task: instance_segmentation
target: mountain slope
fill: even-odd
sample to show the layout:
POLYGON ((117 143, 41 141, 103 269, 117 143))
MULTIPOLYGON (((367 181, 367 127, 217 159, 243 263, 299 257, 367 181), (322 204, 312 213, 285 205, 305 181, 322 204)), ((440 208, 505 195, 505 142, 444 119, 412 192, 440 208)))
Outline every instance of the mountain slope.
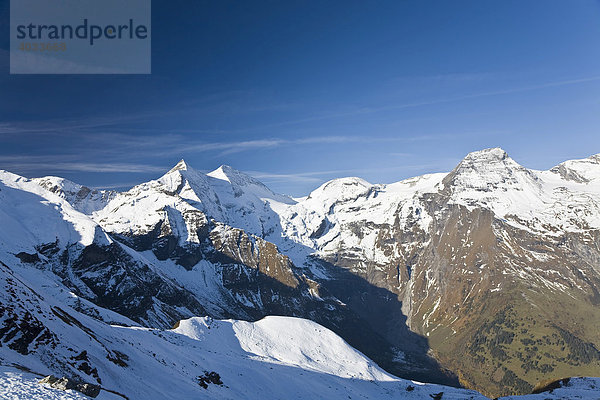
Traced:
MULTIPOLYGON (((326 326, 394 373, 407 378, 435 381, 439 383, 456 384, 456 380, 427 355, 427 345, 405 327, 393 341, 379 333, 366 314, 347 305, 317 281, 324 271, 309 260, 312 249, 284 235, 280 224, 282 220, 276 210, 295 206, 296 202, 284 196, 276 195, 254 179, 228 167, 222 167, 206 175, 194 170, 182 161, 158 180, 142 184, 116 196, 105 208, 93 214, 93 218, 116 240, 141 253, 145 260, 195 295, 212 317, 257 319, 274 314, 309 318, 326 326), (201 278, 205 285, 199 285, 196 277, 201 278)), ((355 281, 356 277, 348 275, 347 279, 355 281)), ((370 285, 364 281, 363 286, 369 290, 370 285)))
MULTIPOLYGON (((416 384, 396 378, 386 373, 332 332, 317 324, 306 320, 281 317, 269 317, 255 323, 230 320, 218 321, 208 318, 197 318, 181 321, 175 330, 164 330, 110 324, 78 312, 60 297, 68 296, 68 291, 52 273, 36 271, 30 267, 0 263, 0 396, 7 398, 45 399, 50 398, 88 398, 73 392, 64 393, 40 386, 34 381, 41 376, 52 374, 101 386, 100 399, 176 399, 180 398, 233 399, 285 398, 300 399, 324 396, 335 399, 360 398, 403 398, 410 386, 416 395, 423 396, 444 391, 450 399, 485 398, 475 392, 432 385, 416 384)), ((73 304, 94 309, 96 315, 126 323, 126 319, 78 298, 71 293, 73 304)))
POLYGON ((32 180, 49 191, 68 201, 75 209, 85 214, 90 214, 105 207, 108 202, 116 196, 117 192, 106 190, 95 190, 75 183, 63 178, 51 176, 36 178, 32 180))
POLYGON ((427 175, 387 185, 371 184, 359 178, 343 178, 327 182, 306 197, 294 200, 274 193, 254 179, 225 165, 206 175, 181 162, 162 177, 111 196, 105 207, 98 209, 65 195, 51 193, 25 178, 4 173, 0 194, 18 192, 22 199, 0 203, 4 221, 19 235, 0 235, 7 259, 17 257, 24 266, 54 271, 65 285, 80 297, 148 327, 169 327, 178 320, 198 315, 255 320, 274 314, 308 318, 328 327, 390 372, 408 378, 457 384, 447 369, 457 374, 463 384, 494 396, 528 392, 539 380, 563 376, 600 374, 599 294, 600 288, 600 165, 598 156, 563 163, 548 171, 530 170, 518 164, 499 148, 470 153, 450 173, 427 175), (31 200, 36 214, 47 215, 61 235, 38 230, 42 222, 26 214, 31 200), (72 202, 87 216, 65 203, 72 202))
MULTIPOLYGON (((595 352, 600 342, 593 328, 600 320, 596 305, 599 287, 598 229, 600 225, 600 166, 595 155, 585 160, 568 161, 548 171, 529 170, 515 162, 502 149, 489 149, 468 154, 451 173, 423 176, 388 185, 373 185, 356 177, 329 181, 298 202, 283 201, 269 193, 252 179, 227 167, 205 176, 187 167, 169 172, 161 180, 194 189, 174 193, 175 208, 192 214, 200 208, 207 221, 221 222, 271 242, 294 263, 289 268, 317 283, 320 291, 334 296, 400 353, 395 359, 418 360, 411 366, 428 364, 423 354, 432 353, 444 366, 458 373, 463 383, 494 395, 526 392, 547 375, 597 374, 600 366, 595 352), (243 184, 236 184, 238 196, 224 189, 231 182, 252 182, 252 190, 243 193, 243 184), (577 354, 582 346, 592 352, 581 360, 577 354), (535 356, 531 352, 543 342, 545 351, 535 356), (226 186, 210 183, 216 175, 226 186), (471 355, 467 360, 456 361, 466 352, 471 355), (549 310, 565 310, 559 315, 549 310), (565 312, 575 308, 581 312, 565 312)), ((172 223, 180 248, 190 248, 199 226, 180 218, 172 223)), ((405 377, 411 361, 400 367, 366 349, 369 344, 362 339, 351 342, 389 369, 405 377)), ((93 217, 109 232, 125 231, 123 227, 115 230, 113 209, 105 208, 93 217)), ((137 237, 144 229, 128 222, 128 232, 137 237)), ((163 217, 150 209, 151 218, 158 221, 163 217)), ((126 215, 136 215, 140 211, 134 206, 126 215)), ((133 196, 148 196, 146 188, 133 196)), ((180 255, 169 255, 168 259, 181 260, 180 255)))
MULTIPOLYGON (((209 315, 216 318, 234 318, 257 320, 268 315, 283 315, 310 318, 334 330, 390 370, 408 377, 445 382, 452 382, 423 348, 415 349, 408 340, 404 349, 390 343, 359 315, 325 290, 303 268, 299 268, 272 243, 238 228, 234 228, 206 215, 207 209, 221 217, 228 215, 235 218, 241 208, 228 208, 224 201, 201 206, 219 194, 225 200, 228 191, 222 190, 210 192, 204 185, 207 181, 219 189, 222 179, 215 184, 207 177, 180 165, 159 180, 142 185, 117 196, 107 205, 117 223, 106 223, 103 210, 92 216, 107 227, 102 227, 90 217, 76 211, 61 197, 44 189, 28 179, 9 174, 4 175, 0 193, 7 197, 0 205, 4 224, 14 223, 14 229, 7 233, 1 249, 3 260, 18 259, 23 265, 55 274, 76 295, 100 307, 108 309, 146 327, 169 328, 182 319, 198 315, 209 315), (21 238, 42 226, 52 227, 27 241, 21 238), (105 232, 116 226, 128 226, 119 231, 105 232), (67 232, 56 238, 52 232, 67 232), (193 188, 201 194, 197 197, 193 188)), ((255 195, 257 191, 264 195, 264 188, 258 187, 239 197, 247 199, 244 208, 266 203, 255 195)), ((96 311, 86 308, 81 310, 95 318, 96 311)))
MULTIPOLYGON (((328 183, 282 214, 282 225, 293 239, 313 248, 318 260, 337 268, 343 268, 396 295, 402 303, 402 314, 396 313, 396 321, 406 320, 412 330, 425 336, 438 360, 461 376, 462 383, 493 395, 527 392, 539 380, 551 375, 600 374, 600 339, 595 328, 600 322, 598 303, 600 253, 598 243, 600 187, 593 178, 600 170, 595 157, 582 161, 566 163, 586 179, 564 179, 557 171, 533 171, 520 166, 498 148, 469 154, 451 173, 417 178, 390 185, 370 185, 360 181, 343 179, 328 183)), ((372 321, 389 340, 398 335, 398 329, 383 312, 372 321)), ((386 299, 367 299, 363 297, 354 308, 372 314, 371 310, 386 307, 386 299)), ((347 304, 352 301, 351 289, 344 288, 332 292, 347 304)), ((330 280, 321 282, 328 289, 337 284, 330 280)))

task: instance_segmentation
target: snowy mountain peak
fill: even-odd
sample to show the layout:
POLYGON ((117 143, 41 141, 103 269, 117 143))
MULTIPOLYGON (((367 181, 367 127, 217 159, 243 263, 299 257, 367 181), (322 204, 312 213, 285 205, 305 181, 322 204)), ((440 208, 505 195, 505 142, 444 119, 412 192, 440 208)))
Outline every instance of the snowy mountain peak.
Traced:
POLYGON ((475 178, 482 179, 493 182, 500 181, 504 181, 507 176, 512 176, 518 173, 525 173, 528 171, 516 162, 501 148, 492 148, 470 153, 466 156, 448 176, 446 180, 451 178, 454 182, 458 178, 463 177, 467 179, 475 178))
POLYGON ((372 189, 373 185, 361 178, 355 177, 348 177, 331 180, 325 183, 315 190, 311 192, 307 199, 318 199, 326 203, 340 201, 345 201, 357 198, 362 196, 366 196, 372 189))
POLYGON ((254 185, 265 186, 261 182, 250 176, 246 174, 227 165, 221 165, 220 167, 213 171, 207 174, 208 176, 225 181, 229 182, 233 185, 244 186, 254 185))
POLYGON ((512 177, 516 174, 525 173, 527 170, 516 162, 501 148, 491 148, 469 153, 444 180, 445 184, 451 183, 451 185, 461 188, 465 185, 469 187, 476 181, 480 181, 480 183, 496 183, 505 182, 507 177, 512 177))
POLYGON ((553 173, 560 175, 563 179, 580 183, 587 183, 593 180, 600 178, 600 154, 596 154, 584 159, 572 160, 566 161, 549 170, 553 173))
POLYGON ((329 181, 324 184, 316 190, 328 191, 343 192, 354 192, 358 191, 361 192, 370 188, 373 185, 361 178, 357 177, 349 177, 345 178, 341 178, 329 181))
POLYGON ((600 164, 600 153, 593 155, 589 157, 588 158, 589 161, 596 164, 600 164))
POLYGON ((37 181, 22 177, 8 172, 0 171, 0 224, 3 228, 0 238, 0 255, 4 251, 8 251, 14 254, 24 251, 30 253, 37 245, 52 243, 65 247, 77 243, 87 247, 93 243, 103 245, 111 244, 111 240, 91 218, 79 212, 65 200, 61 193, 54 193, 41 186, 37 181))
POLYGON ((502 162, 506 160, 512 160, 508 155, 502 148, 497 147, 495 148, 490 148, 472 152, 467 155, 463 160, 463 162, 481 163, 494 162, 502 162))
POLYGON ((56 193, 59 191, 65 191, 73 193, 79 192, 84 186, 75 183, 71 181, 64 178, 53 176, 47 176, 39 178, 34 178, 33 180, 51 192, 56 193))
POLYGON ((221 165, 214 171, 213 172, 219 171, 225 174, 234 172, 240 172, 228 165, 224 164, 222 165, 221 165))
POLYGON ((495 210, 498 215, 502 215, 515 204, 524 201, 523 193, 528 193, 534 198, 539 199, 542 183, 536 173, 520 165, 508 156, 506 152, 499 148, 492 148, 468 154, 457 166, 454 170, 445 177, 443 181, 444 186, 452 195, 452 201, 462 204, 485 204, 495 210))
POLYGON ((212 197, 209 181, 207 175, 193 168, 182 159, 179 163, 157 180, 159 184, 163 185, 166 190, 172 194, 179 193, 183 190, 192 190, 198 195, 202 197, 201 193, 205 193, 207 197, 212 197))
POLYGON ((31 179, 43 188, 55 194, 69 202, 73 208, 88 215, 105 207, 111 199, 117 195, 116 191, 91 189, 85 186, 76 183, 61 177, 49 176, 31 179))
MULTIPOLYGON (((268 199, 275 200, 282 203, 288 204, 295 203, 289 197, 277 194, 272 191, 268 187, 258 180, 245 173, 226 165, 222 165, 215 170, 208 173, 207 176, 228 187, 235 197, 240 197, 246 194, 253 196, 259 199, 268 199)), ((217 184, 218 188, 221 185, 217 184)))
POLYGON ((5 183, 10 182, 28 182, 31 181, 27 178, 13 173, 6 170, 4 170, 0 169, 0 181, 5 183))
POLYGON ((188 164, 186 163, 184 159, 181 159, 168 173, 181 170, 188 170, 189 168, 188 164))

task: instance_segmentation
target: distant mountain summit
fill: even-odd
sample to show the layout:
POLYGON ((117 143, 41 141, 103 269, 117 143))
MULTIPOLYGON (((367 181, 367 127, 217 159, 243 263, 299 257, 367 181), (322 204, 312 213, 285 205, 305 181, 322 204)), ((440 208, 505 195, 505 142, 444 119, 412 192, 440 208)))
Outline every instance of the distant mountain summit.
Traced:
POLYGON ((597 154, 585 159, 566 161, 551 169, 551 172, 559 174, 563 179, 570 180, 580 183, 588 183, 600 178, 600 154, 597 154))
MULTIPOLYGON (((110 324, 166 329, 178 324, 197 332, 228 325, 197 320, 181 325, 179 321, 197 317, 256 321, 270 315, 307 318, 331 330, 392 374, 406 378, 473 388, 491 396, 529 392, 538 381, 556 377, 600 374, 600 308, 600 156, 567 161, 547 171, 531 170, 517 163, 499 147, 470 153, 451 172, 420 176, 391 184, 373 184, 356 177, 333 179, 299 200, 275 193, 253 177, 224 165, 205 175, 182 160, 162 176, 121 192, 92 190, 58 177, 30 179, 0 171, 0 256, 6 291, 3 300, 0 358, 28 367, 95 380, 111 379, 113 368, 135 368, 138 350, 109 343, 142 340, 132 331, 122 336, 110 324), (62 331, 103 332, 96 337, 99 348, 82 363, 85 339, 73 344, 62 331)), ((274 354, 248 340, 254 354, 277 363, 292 356, 302 368, 318 368, 291 348, 284 354, 274 354)), ((321 353, 311 348, 309 333, 302 339, 318 365, 321 353)), ((111 385, 130 394, 128 386, 111 380, 111 385)), ((456 392, 459 399, 478 395, 456 392)), ((180 343, 169 332, 168 343, 180 343)), ((326 329, 306 323, 306 329, 326 329)))
POLYGON ((37 183, 44 188, 58 195, 69 202, 75 208, 79 211, 85 214, 90 214, 105 207, 108 202, 116 196, 117 192, 108 190, 95 190, 73 182, 63 178, 51 176, 32 179, 37 183))

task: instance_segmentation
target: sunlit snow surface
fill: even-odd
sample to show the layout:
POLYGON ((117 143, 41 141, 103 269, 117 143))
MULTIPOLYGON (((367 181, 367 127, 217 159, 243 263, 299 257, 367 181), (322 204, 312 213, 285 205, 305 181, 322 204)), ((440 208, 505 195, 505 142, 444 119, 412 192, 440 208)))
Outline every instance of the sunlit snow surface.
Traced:
MULTIPOLYGON (((21 400, 36 399, 59 400, 82 400, 90 398, 78 392, 72 390, 64 391, 40 385, 37 382, 40 378, 32 374, 21 371, 8 367, 0 366, 0 398, 4 400, 21 400)), ((108 397, 101 395, 96 398, 100 400, 114 398, 112 395, 108 397)))
POLYGON ((41 244, 57 242, 62 245, 78 243, 85 246, 95 243, 108 245, 111 241, 96 222, 86 215, 77 211, 65 200, 41 187, 34 181, 0 170, 0 221, 2 228, 0 232, 0 248, 5 251, 10 249, 17 253, 21 251, 31 251, 34 246, 41 244))
POLYGON ((502 397, 503 400, 579 400, 596 400, 600 399, 600 378, 580 377, 571 378, 565 386, 541 393, 528 395, 502 397))
MULTIPOLYGON (((65 344, 45 353, 46 360, 68 358, 85 348, 103 378, 102 386, 126 394, 131 400, 196 398, 219 399, 368 399, 430 398, 430 394, 444 392, 443 399, 483 399, 479 393, 433 385, 423 385, 390 376, 328 329, 313 322, 294 318, 268 317, 255 323, 194 318, 183 321, 172 331, 113 326, 80 314, 68 306, 80 301, 49 271, 40 271, 22 264, 14 255, 23 252, 36 254, 35 246, 54 242, 60 248, 112 243, 107 233, 145 234, 168 215, 181 242, 198 241, 192 220, 205 217, 241 229, 275 243, 299 268, 310 253, 334 253, 340 246, 359 247, 375 261, 384 258, 375 245, 378 224, 415 224, 425 229, 433 219, 423 205, 423 195, 447 196, 449 204, 484 207, 515 227, 551 235, 556 230, 575 231, 600 227, 600 159, 597 155, 584 160, 568 161, 548 171, 525 170, 498 148, 469 154, 451 174, 427 175, 388 185, 373 185, 359 178, 346 178, 329 181, 302 199, 293 199, 273 193, 258 181, 226 166, 205 175, 181 163, 158 180, 142 184, 124 193, 92 196, 73 207, 64 192, 53 193, 40 186, 42 180, 31 180, 0 170, 0 261, 6 263, 14 275, 0 276, 6 282, 14 278, 24 308, 32 311, 65 344), (63 307, 97 335, 99 342, 92 340, 83 331, 52 317, 51 307, 63 307), (225 384, 200 388, 195 379, 206 371, 217 371, 225 384), (107 348, 129 355, 128 367, 117 366, 106 359, 107 348), (359 221, 376 227, 357 236, 345 225, 359 221)), ((34 355, 22 356, 4 346, 0 348, 0 399, 72 399, 84 397, 75 393, 59 392, 38 385, 36 376, 10 367, 17 363, 44 375, 52 371, 34 355)), ((218 302, 219 291, 209 264, 188 272, 170 260, 158 262, 151 252, 138 253, 126 248, 135 260, 140 259, 194 292, 218 302)), ((574 379, 571 386, 527 399, 597 398, 598 379, 574 379)), ((107 310, 96 309, 101 319, 130 326, 134 323, 107 310)), ((54 178, 42 178, 72 194, 82 187, 54 178)), ((100 399, 121 398, 103 391, 100 399)))
POLYGON ((371 260, 384 261, 385 256, 375 249, 379 225, 398 223, 402 227, 414 222, 422 229, 427 229, 433 219, 425 207, 424 196, 432 194, 444 196, 449 204, 489 209, 499 218, 520 229, 551 235, 566 231, 580 231, 600 227, 600 157, 594 156, 587 159, 568 161, 548 171, 529 170, 519 165, 502 150, 496 148, 470 153, 452 172, 426 175, 391 184, 371 184, 359 178, 340 178, 325 183, 305 197, 294 199, 276 194, 255 179, 224 165, 207 175, 194 170, 182 162, 158 180, 145 183, 118 195, 104 208, 94 213, 93 217, 106 231, 121 233, 144 233, 149 231, 170 212, 169 218, 181 221, 173 224, 185 241, 193 242, 197 240, 185 219, 188 214, 200 209, 207 217, 272 241, 300 267, 309 253, 335 253, 342 244, 345 248, 358 247, 371 260), (376 227, 355 236, 347 226, 357 223, 376 227))
MULTIPOLYGON (((48 360, 70 360, 84 348, 91 363, 100 372, 103 387, 123 394, 132 399, 299 399, 330 398, 334 399, 363 398, 394 399, 403 398, 409 385, 415 388, 411 393, 423 396, 444 391, 449 399, 484 398, 473 392, 432 385, 423 385, 392 377, 329 330, 313 322, 301 319, 284 317, 269 317, 254 323, 230 320, 216 321, 209 318, 194 318, 182 321, 175 330, 160 330, 137 327, 112 326, 78 313, 48 294, 45 288, 53 286, 49 275, 19 274, 25 270, 15 266, 9 277, 2 273, 2 279, 11 279, 20 298, 15 307, 27 306, 57 337, 60 344, 56 347, 47 349, 48 360), (219 373, 223 386, 211 384, 207 389, 200 388, 196 379, 206 371, 219 373), (59 306, 88 329, 87 333, 76 325, 66 324, 52 315, 51 309, 59 306), (126 366, 115 365, 106 358, 107 351, 126 355, 126 366)), ((75 393, 60 393, 36 384, 37 376, 7 366, 21 365, 41 375, 50 374, 50 370, 33 355, 21 355, 3 346, 0 350, 2 362, 0 389, 0 398, 32 399, 77 398, 75 393)), ((120 398, 103 390, 100 399, 120 398)))

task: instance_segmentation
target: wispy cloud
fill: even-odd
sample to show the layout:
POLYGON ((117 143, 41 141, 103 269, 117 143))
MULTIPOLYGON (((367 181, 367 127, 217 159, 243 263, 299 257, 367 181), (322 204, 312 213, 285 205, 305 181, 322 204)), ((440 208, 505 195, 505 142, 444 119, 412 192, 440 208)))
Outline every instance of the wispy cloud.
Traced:
POLYGON ((166 129, 162 128, 140 127, 139 123, 148 123, 162 119, 186 115, 192 115, 198 118, 202 116, 217 115, 236 116, 246 114, 254 114, 259 115, 264 112, 268 112, 288 110, 298 107, 298 104, 267 101, 263 99, 258 100, 252 97, 253 93, 241 91, 229 91, 210 94, 179 103, 176 107, 169 107, 117 114, 92 116, 81 118, 69 118, 34 121, 15 121, 0 123, 0 135, 57 135, 66 136, 78 133, 119 134, 115 132, 143 133, 196 134, 231 134, 248 132, 252 129, 235 129, 176 127, 166 129))
MULTIPOLYGON (((100 172, 154 172, 163 168, 147 164, 147 159, 159 157, 163 160, 197 155, 208 152, 211 158, 220 158, 238 153, 283 148, 335 144, 412 143, 476 135, 481 136, 483 132, 467 132, 411 135, 401 134, 389 136, 353 135, 336 135, 289 138, 276 137, 247 140, 204 141, 183 135, 172 134, 138 135, 105 132, 107 133, 79 135, 70 143, 61 142, 60 148, 46 148, 54 154, 46 156, 38 156, 25 154, 11 155, 0 155, 0 166, 31 170, 51 167, 57 171, 77 171, 88 172, 95 168, 100 172), (103 162, 92 162, 101 159, 103 162)), ((402 153, 396 153, 395 156, 406 155, 402 153)))
POLYGON ((495 91, 483 92, 460 96, 419 102, 396 104, 380 107, 365 107, 356 111, 355 114, 366 114, 394 110, 427 106, 454 102, 472 99, 495 96, 510 94, 540 90, 548 88, 558 87, 600 81, 600 76, 549 82, 537 85, 518 87, 495 91))
MULTIPOLYGON (((265 131, 283 127, 335 119, 364 115, 389 111, 422 107, 431 106, 474 99, 527 92, 551 88, 567 86, 600 81, 600 76, 588 77, 547 82, 535 85, 515 87, 500 90, 480 92, 453 97, 441 98, 415 102, 411 102, 392 104, 384 106, 371 106, 367 105, 350 107, 349 109, 341 111, 327 112, 321 114, 303 118, 293 119, 230 131, 234 133, 255 132, 265 131)), ((466 75, 463 79, 469 79, 466 75)), ((470 79, 475 79, 475 77, 471 77, 470 79)))
POLYGON ((191 144, 183 144, 179 147, 173 150, 178 153, 191 152, 196 152, 219 151, 219 155, 227 155, 250 150, 265 149, 275 148, 285 146, 304 145, 323 144, 344 143, 362 141, 366 138, 351 136, 317 136, 297 139, 286 139, 280 138, 262 139, 242 141, 214 142, 191 144))
POLYGON ((265 183, 290 182, 297 183, 312 183, 316 184, 321 183, 324 179, 314 176, 310 176, 310 174, 304 174, 300 173, 296 174, 283 174, 263 172, 249 171, 245 172, 257 179, 262 181, 265 183))
POLYGON ((128 181, 129 182, 116 183, 105 185, 95 186, 91 187, 92 189, 105 190, 126 190, 131 188, 139 184, 140 184, 140 182, 128 181))
POLYGON ((158 166, 146 164, 128 163, 103 163, 72 161, 64 161, 73 157, 67 156, 44 156, 40 157, 12 156, 0 156, 0 168, 11 171, 18 171, 22 173, 42 171, 63 172, 93 172, 104 173, 108 172, 113 173, 137 173, 164 172, 168 169, 164 166, 158 166))
MULTIPOLYGON (((267 132, 281 127, 383 112, 436 105, 486 97, 512 94, 600 81, 600 76, 578 78, 553 81, 532 85, 468 94, 454 97, 442 98, 421 101, 391 104, 383 106, 369 105, 351 106, 344 110, 334 111, 298 118, 240 128, 221 129, 217 128, 181 128, 165 129, 142 128, 135 126, 139 122, 148 122, 164 117, 193 112, 200 114, 207 113, 222 113, 257 112, 282 108, 296 107, 299 105, 262 104, 264 105, 239 104, 232 96, 240 93, 215 94, 206 98, 215 100, 216 104, 199 99, 181 108, 148 111, 118 115, 91 117, 87 118, 38 121, 16 121, 0 123, 0 135, 52 134, 65 136, 88 133, 95 133, 108 139, 113 135, 122 143, 128 139, 138 136, 121 133, 126 132, 132 133, 149 132, 144 143, 140 140, 137 144, 152 143, 161 137, 179 137, 194 133, 201 134, 240 134, 254 132, 267 132)), ((481 79, 490 74, 449 74, 429 79, 474 80, 481 79)), ((194 149, 201 151, 219 149, 216 143, 214 148, 208 144, 200 145, 194 149)), ((276 139, 263 141, 263 146, 282 144, 276 139)), ((252 147, 255 141, 248 141, 238 146, 239 148, 252 147)), ((236 152, 235 148, 230 152, 236 152)))
MULTIPOLYGON (((24 143, 22 135, 55 135, 64 137, 54 145, 48 140, 45 148, 32 146, 31 153, 38 153, 43 150, 52 156, 38 156, 21 153, 0 155, 0 167, 8 170, 39 173, 39 171, 66 172, 90 172, 161 173, 168 169, 169 165, 154 165, 169 159, 201 154, 217 158, 245 152, 283 148, 306 147, 330 144, 408 143, 429 141, 473 135, 482 136, 481 132, 417 134, 413 135, 405 133, 387 136, 357 135, 327 135, 296 137, 269 136, 265 133, 279 126, 300 124, 309 122, 447 103, 459 101, 589 83, 600 81, 600 75, 575 79, 559 80, 528 86, 516 87, 420 102, 358 107, 337 112, 328 112, 318 115, 227 131, 228 133, 257 131, 256 139, 239 140, 240 135, 229 136, 216 129, 188 129, 140 134, 144 130, 138 122, 147 123, 155 118, 172 114, 178 111, 145 112, 113 116, 63 120, 29 121, 0 121, 0 141, 7 144, 24 143), (220 133, 218 140, 205 140, 206 136, 189 133, 220 133)), ((286 175, 262 173, 265 180, 293 180, 307 182, 316 182, 333 175, 367 174, 368 170, 321 171, 286 175)), ((422 169, 426 166, 399 165, 395 170, 422 169)), ((385 154, 390 157, 408 157, 409 154, 393 151, 385 154)), ((196 102, 188 107, 201 107, 196 102)), ((472 79, 468 76, 455 79, 472 79)))
MULTIPOLYGON (((404 171, 434 171, 444 167, 439 163, 424 163, 420 164, 406 164, 382 168, 361 168, 349 169, 327 170, 298 173, 291 173, 287 174, 255 171, 244 171, 248 174, 267 183, 285 182, 308 183, 322 183, 329 179, 333 179, 341 177, 356 176, 363 176, 374 173, 404 171)), ((450 165, 458 162, 458 160, 453 159, 449 160, 441 160, 445 163, 450 165)))
POLYGON ((462 84, 474 82, 484 82, 498 79, 503 77, 503 75, 497 72, 457 72, 453 73, 448 73, 429 75, 419 75, 399 76, 391 79, 386 83, 391 85, 406 84, 426 86, 444 84, 462 84))

